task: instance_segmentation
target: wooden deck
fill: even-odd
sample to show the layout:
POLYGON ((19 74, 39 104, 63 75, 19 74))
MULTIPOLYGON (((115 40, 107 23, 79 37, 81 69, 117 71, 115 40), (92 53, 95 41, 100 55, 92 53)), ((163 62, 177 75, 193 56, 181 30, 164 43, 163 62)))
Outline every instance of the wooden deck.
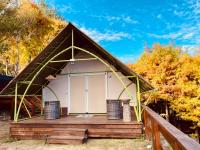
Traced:
POLYGON ((17 123, 12 122, 10 125, 10 136, 19 139, 44 139, 48 136, 56 129, 65 129, 69 128, 84 129, 88 129, 88 137, 99 138, 137 138, 141 137, 142 131, 142 124, 135 121, 128 122, 124 122, 121 120, 107 120, 107 117, 104 115, 95 115, 97 116, 88 117, 84 117, 70 116, 54 120, 44 120, 43 117, 38 117, 26 120, 21 121, 17 123))

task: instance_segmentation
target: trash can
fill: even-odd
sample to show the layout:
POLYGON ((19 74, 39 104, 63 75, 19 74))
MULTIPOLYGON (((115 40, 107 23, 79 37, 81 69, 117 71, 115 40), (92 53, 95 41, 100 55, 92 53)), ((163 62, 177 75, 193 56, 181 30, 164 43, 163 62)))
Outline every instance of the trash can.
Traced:
POLYGON ((60 117, 60 101, 45 101, 44 114, 44 119, 50 120, 59 119, 60 117))
POLYGON ((107 102, 107 119, 112 120, 110 119, 116 120, 121 119, 122 113, 121 101, 120 100, 108 99, 107 102))

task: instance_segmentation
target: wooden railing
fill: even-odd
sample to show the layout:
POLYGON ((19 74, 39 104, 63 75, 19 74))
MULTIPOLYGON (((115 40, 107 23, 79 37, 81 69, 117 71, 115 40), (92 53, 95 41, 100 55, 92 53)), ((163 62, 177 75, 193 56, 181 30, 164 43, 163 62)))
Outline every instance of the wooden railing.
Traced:
POLYGON ((152 140, 154 150, 161 150, 165 149, 165 148, 162 143, 161 138, 162 136, 167 141, 174 150, 200 150, 200 144, 199 144, 194 140, 179 130, 174 126, 167 121, 158 114, 146 106, 142 106, 143 108, 143 114, 144 124, 146 139, 151 140, 152 140))

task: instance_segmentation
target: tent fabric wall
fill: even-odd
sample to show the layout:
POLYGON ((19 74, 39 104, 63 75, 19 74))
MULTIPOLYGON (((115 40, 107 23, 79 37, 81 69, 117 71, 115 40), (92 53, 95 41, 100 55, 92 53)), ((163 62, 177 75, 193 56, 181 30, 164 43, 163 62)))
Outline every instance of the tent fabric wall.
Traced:
POLYGON ((49 88, 45 87, 44 89, 43 87, 42 97, 43 95, 43 100, 46 101, 57 101, 57 99, 55 95, 53 94, 55 93, 60 101, 62 107, 67 107, 67 98, 68 92, 67 94, 68 90, 67 91, 68 87, 68 81, 67 76, 58 76, 57 75, 56 80, 54 80, 50 81, 49 85, 48 86, 49 88), (50 88, 54 91, 54 93, 49 89, 50 88))
MULTIPOLYGON (((65 66, 60 75, 57 75, 55 80, 50 81, 49 85, 47 86, 49 87, 54 91, 58 98, 61 102, 61 107, 69 107, 69 94, 71 98, 71 100, 73 96, 71 94, 76 94, 72 90, 76 89, 76 91, 83 91, 82 86, 79 86, 78 82, 77 81, 76 87, 68 87, 73 85, 69 84, 68 83, 69 78, 68 75, 73 76, 73 74, 78 72, 77 76, 86 76, 89 71, 90 75, 88 75, 88 76, 89 83, 90 89, 93 89, 93 92, 88 95, 95 100, 91 103, 101 106, 100 110, 91 110, 91 113, 104 113, 105 111, 106 99, 117 99, 120 93, 123 89, 123 87, 119 81, 112 72, 108 72, 108 69, 100 62, 96 60, 91 61, 74 62, 74 64, 69 64, 65 66), (105 101, 99 102, 99 98, 95 99, 94 99, 97 95, 98 91, 106 91, 100 93, 105 94, 100 97, 105 101), (101 89, 98 89, 96 86, 101 83, 105 83, 100 86, 101 89), (100 71, 102 73, 104 77, 97 76, 100 71), (70 88, 70 93, 67 93, 69 92, 68 88, 70 88), (97 75, 95 77, 95 71, 97 75), (95 92, 94 89, 98 90, 95 92), (95 83, 95 80, 99 80, 97 81, 95 83), (98 102, 93 102, 96 100, 98 102), (105 84, 107 84, 107 88, 106 86, 105 84)), ((51 101, 56 100, 56 98, 52 91, 51 91, 47 87, 43 88, 43 97, 44 101, 51 101)), ((136 88, 134 82, 129 88, 136 105, 136 88)), ((129 79, 125 78, 123 79, 126 85, 127 85, 131 82, 129 79)), ((125 91, 121 97, 122 99, 127 98, 129 98, 125 91)), ((124 77, 122 73, 118 72, 118 74, 122 77, 124 77)), ((77 103, 77 107, 81 106, 82 105, 77 103)), ((77 97, 76 95, 77 98, 82 96, 80 95, 77 97)), ((70 80, 71 83, 72 78, 72 76, 70 80)), ((75 113, 73 110, 71 112, 75 113)))

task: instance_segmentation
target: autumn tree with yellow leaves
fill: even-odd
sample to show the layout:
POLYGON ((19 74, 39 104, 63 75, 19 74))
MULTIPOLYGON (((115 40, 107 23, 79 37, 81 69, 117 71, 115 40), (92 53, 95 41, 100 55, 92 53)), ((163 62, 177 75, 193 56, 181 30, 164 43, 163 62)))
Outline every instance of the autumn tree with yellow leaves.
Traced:
POLYGON ((166 108, 165 119, 169 117, 169 108, 174 111, 175 111, 177 116, 184 120, 194 122, 192 127, 198 129, 200 126, 200 56, 191 56, 182 52, 180 48, 175 47, 172 45, 162 46, 159 44, 154 44, 150 51, 152 52, 145 51, 139 59, 135 64, 129 64, 129 67, 141 75, 155 87, 155 91, 152 91, 143 95, 143 99, 145 104, 154 104, 158 102, 161 102, 165 104, 166 108))
POLYGON ((179 68, 178 68, 176 73, 177 79, 176 83, 180 90, 178 97, 175 100, 171 101, 171 108, 177 112, 178 116, 179 116, 184 120, 188 120, 193 122, 195 127, 196 126, 200 127, 200 56, 191 57, 191 56, 184 54, 179 60, 179 68))
MULTIPOLYGON (((19 7, 8 9, 5 10, 3 14, 0 15, 0 39, 1 67, 0 68, 2 73, 13 75, 17 75, 21 69, 22 69, 40 52, 59 31, 64 27, 65 23, 64 21, 57 17, 54 11, 46 6, 45 3, 36 4, 29 0, 21 0, 21 3, 19 7)), ((6 1, 2 1, 0 7, 0 11, 6 8, 6 7, 10 0, 6 1)))

